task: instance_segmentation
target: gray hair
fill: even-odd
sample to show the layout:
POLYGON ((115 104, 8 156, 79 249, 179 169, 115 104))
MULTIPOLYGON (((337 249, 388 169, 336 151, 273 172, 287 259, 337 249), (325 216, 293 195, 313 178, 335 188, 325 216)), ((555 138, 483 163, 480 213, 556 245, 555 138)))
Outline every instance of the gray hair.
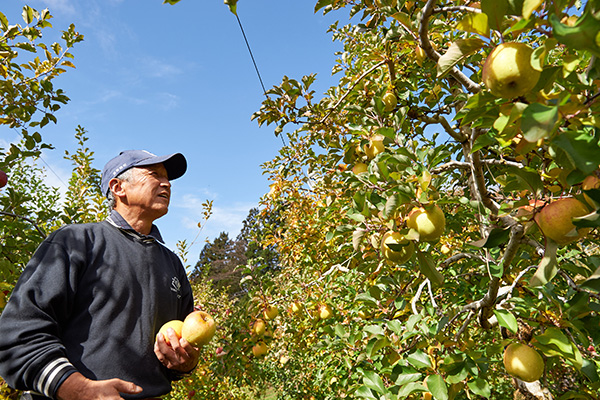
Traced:
MULTIPOLYGON (((132 176, 132 172, 133 168, 131 168, 124 171, 115 177, 117 179, 124 181, 128 181, 130 180, 132 176)), ((107 194, 108 206, 110 210, 111 210, 115 208, 116 204, 116 200, 113 193, 112 192, 109 187, 109 189, 107 194)))

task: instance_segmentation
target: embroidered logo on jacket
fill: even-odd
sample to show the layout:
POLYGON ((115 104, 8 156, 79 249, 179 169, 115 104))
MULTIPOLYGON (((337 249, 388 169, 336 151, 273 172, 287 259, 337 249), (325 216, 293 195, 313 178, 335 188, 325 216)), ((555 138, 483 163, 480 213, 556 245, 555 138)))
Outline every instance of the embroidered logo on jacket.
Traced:
POLYGON ((171 291, 175 292, 176 293, 178 298, 180 299, 181 297, 181 286, 180 282, 177 277, 173 277, 171 283, 171 291))

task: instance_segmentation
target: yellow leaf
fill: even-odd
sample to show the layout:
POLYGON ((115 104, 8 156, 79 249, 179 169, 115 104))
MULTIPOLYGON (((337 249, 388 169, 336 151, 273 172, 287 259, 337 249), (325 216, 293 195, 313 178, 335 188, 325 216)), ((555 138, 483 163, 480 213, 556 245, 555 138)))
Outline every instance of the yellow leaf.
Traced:
POLYGON ((468 32, 484 36, 485 37, 489 37, 489 31, 490 31, 487 14, 483 13, 468 13, 457 25, 457 29, 468 32))
POLYGON ((522 16, 526 19, 529 19, 534 11, 543 3, 543 0, 524 0, 522 12, 522 16))

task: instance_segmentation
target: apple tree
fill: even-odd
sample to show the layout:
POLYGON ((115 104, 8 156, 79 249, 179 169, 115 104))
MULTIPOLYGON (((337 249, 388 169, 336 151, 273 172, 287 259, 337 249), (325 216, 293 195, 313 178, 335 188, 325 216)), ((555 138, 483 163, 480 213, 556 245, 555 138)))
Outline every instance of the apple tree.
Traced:
POLYGON ((280 213, 282 221, 262 242, 278 249, 281 272, 266 274, 248 264, 247 317, 240 318, 239 334, 227 343, 229 369, 242 364, 249 375, 278 390, 282 398, 449 399, 506 398, 516 392, 539 398, 598 398, 599 387, 600 261, 598 250, 600 66, 600 2, 560 0, 405 1, 401 0, 318 0, 315 12, 350 12, 348 23, 331 25, 330 33, 344 45, 333 71, 340 81, 320 98, 312 88, 316 75, 282 79, 253 117, 259 124, 272 124, 288 141, 275 158, 263 165, 274 184, 263 204, 265 211, 280 213), (524 353, 503 351, 512 343, 524 344, 544 360, 522 375, 510 366, 524 353), (250 328, 267 304, 278 305, 280 315, 268 323, 271 334, 262 339, 250 328), (268 347, 267 355, 254 356, 251 347, 262 340, 268 347))

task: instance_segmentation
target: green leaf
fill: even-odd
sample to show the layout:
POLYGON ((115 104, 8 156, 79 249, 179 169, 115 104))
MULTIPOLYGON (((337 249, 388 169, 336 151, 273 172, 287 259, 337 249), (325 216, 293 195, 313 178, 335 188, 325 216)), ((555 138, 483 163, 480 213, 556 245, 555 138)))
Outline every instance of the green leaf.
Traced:
POLYGON ((427 377, 426 385, 428 390, 430 391, 432 395, 435 400, 448 400, 448 389, 446 384, 442 376, 435 374, 427 377))
POLYGON ((533 287, 542 286, 549 282, 556 274, 558 270, 558 264, 556 255, 558 246, 553 240, 547 238, 544 256, 541 261, 536 272, 528 284, 533 287))
POLYGON ((491 389, 487 381, 481 378, 476 379, 468 382, 467 385, 472 392, 484 398, 491 398, 491 389))
POLYGON ((372 371, 364 371, 363 384, 368 388, 376 391, 381 394, 385 394, 386 390, 385 386, 380 376, 376 372, 372 371))
POLYGON ((552 143, 567 153, 570 159, 575 166, 586 175, 590 174, 598 168, 598 161, 600 158, 600 147, 597 129, 594 133, 586 131, 571 131, 562 133, 553 138, 552 143))
POLYGON ((431 361, 428 354, 419 349, 418 349, 406 357, 406 360, 413 366, 418 369, 428 368, 432 367, 431 361))
POLYGON ((314 12, 316 13, 316 12, 322 8, 332 4, 334 0, 319 0, 315 6, 314 12))
POLYGON ((591 290, 600 293, 600 267, 598 268, 597 268, 595 272, 589 277, 580 285, 582 288, 591 290))
POLYGON ((411 367, 400 366, 401 370, 396 379, 395 382, 396 385, 401 386, 419 380, 422 376, 422 374, 418 372, 411 367))
POLYGON ((437 64, 437 77, 439 78, 443 77, 458 63, 468 56, 481 48, 485 42, 478 38, 470 38, 466 39, 459 39, 451 44, 445 54, 440 57, 437 64))
POLYGON ((546 106, 539 103, 532 103, 523 110, 521 125, 523 136, 528 142, 534 143, 539 140, 550 136, 554 130, 558 120, 558 106, 546 106))
POLYGON ((427 254, 423 253, 417 249, 417 256, 419 264, 420 270, 430 281, 434 286, 438 286, 442 284, 444 280, 444 276, 437 270, 435 265, 431 257, 427 254))
POLYGON ((495 309, 494 312, 498 320, 499 325, 506 328, 514 333, 518 333, 518 323, 516 317, 509 311, 505 309, 495 309))
POLYGON ((237 1, 239 0, 224 0, 224 4, 228 6, 230 11, 234 14, 237 15, 237 1))
POLYGON ((542 334, 535 336, 535 340, 534 345, 546 355, 550 357, 558 356, 562 357, 576 368, 581 369, 583 365, 583 359, 576 345, 570 341, 570 339, 557 328, 550 327, 542 334))
POLYGON ((33 22, 33 10, 32 8, 28 6, 24 6, 23 9, 22 16, 25 23, 29 25, 30 24, 33 22))
POLYGON ((163 3, 164 4, 169 4, 173 5, 177 3, 182 0, 164 0, 163 3))
POLYGON ((486 14, 488 18, 490 28, 497 30, 502 30, 501 28, 504 18, 508 11, 509 5, 507 0, 481 0, 481 8, 482 12, 486 14))
POLYGON ((379 400, 379 397, 375 395, 374 394, 367 386, 360 386, 354 393, 356 396, 367 399, 374 400, 379 400))
POLYGON ((354 230, 352 240, 353 247, 356 251, 359 248, 366 231, 365 229, 359 229, 361 228, 354 230))
POLYGON ((588 3, 586 9, 582 15, 572 27, 561 23, 558 15, 552 14, 549 19, 553 29, 553 36, 561 43, 573 49, 586 50, 599 57, 600 57, 600 13, 594 14, 590 9, 590 3, 588 3))

